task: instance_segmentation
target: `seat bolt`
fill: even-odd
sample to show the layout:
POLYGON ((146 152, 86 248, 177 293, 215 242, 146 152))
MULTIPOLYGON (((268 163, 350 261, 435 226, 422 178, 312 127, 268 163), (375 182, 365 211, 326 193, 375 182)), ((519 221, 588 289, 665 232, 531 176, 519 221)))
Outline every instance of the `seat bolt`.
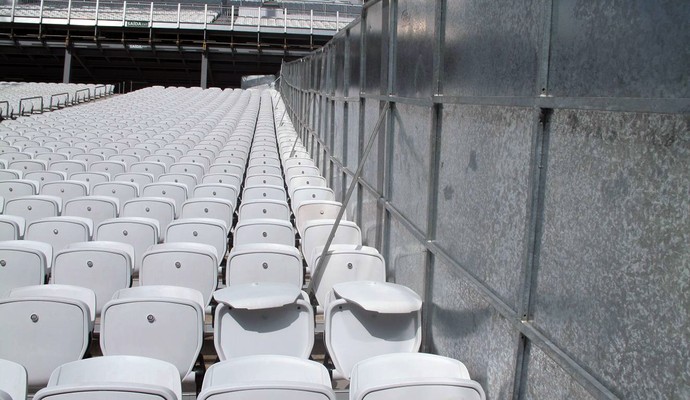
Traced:
POLYGON ((193 236, 196 237, 198 236, 198 232, 197 231, 193 231, 193 236))
POLYGON ((149 314, 147 317, 147 321, 150 323, 154 323, 155 321, 155 317, 153 315, 149 314))
POLYGON ((32 206, 28 206, 27 208, 28 210, 32 210, 32 206))
POLYGON ((175 267, 179 269, 180 267, 181 269, 181 264, 178 260, 178 262, 175 262, 175 267))
POLYGON ((268 264, 264 262, 262 265, 264 269, 268 269, 268 264))
POLYGON ((127 230, 123 230, 123 235, 126 236, 128 235, 128 231, 127 230))
POLYGON ((93 262, 91 261, 87 261, 87 267, 92 268, 93 266, 93 262))
POLYGON ((0 266, 5 267, 6 265, 6 261, 4 260, 0 260, 0 266))
POLYGON ((348 263, 347 265, 348 269, 352 269, 353 268, 353 264, 352 263, 348 263))
POLYGON ((39 319, 38 315, 36 314, 32 314, 30 317, 31 321, 35 323, 37 323, 39 319))
POLYGON ((267 232, 263 232, 262 235, 263 237, 267 237, 267 232))
POLYGON ((56 236, 59 232, 58 229, 54 229, 53 232, 56 236))

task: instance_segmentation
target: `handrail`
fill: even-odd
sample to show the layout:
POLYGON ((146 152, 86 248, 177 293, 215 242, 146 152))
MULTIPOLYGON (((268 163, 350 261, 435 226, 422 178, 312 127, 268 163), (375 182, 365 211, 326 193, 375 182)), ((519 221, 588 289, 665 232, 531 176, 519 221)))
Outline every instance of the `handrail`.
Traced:
MULTIPOLYGON (((5 104, 6 108, 6 112, 5 117, 11 117, 10 105, 8 101, 0 101, 0 105, 5 104)), ((3 117, 2 111, 0 108, 0 119, 4 118, 3 117)))
MULTIPOLYGON (((53 99, 58 96, 66 96, 66 101, 65 99, 64 105, 67 106, 69 102, 69 93, 65 92, 66 93, 59 93, 51 95, 50 101, 49 110, 53 110, 53 99)), ((60 104, 59 99, 58 97, 58 102, 57 107, 58 109, 60 108, 60 104)))
POLYGON ((76 101, 77 104, 81 102, 79 99, 79 93, 84 92, 85 92, 89 95, 86 97, 84 97, 84 102, 88 102, 91 98, 91 90, 88 88, 84 88, 86 89, 81 89, 76 91, 74 96, 73 99, 73 105, 76 101))
POLYGON ((103 94, 102 92, 101 96, 105 96, 107 94, 106 91, 106 85, 104 84, 100 84, 102 85, 96 85, 94 88, 94 97, 96 98, 100 97, 99 96, 97 92, 98 89, 103 89, 103 94))
MULTIPOLYGON (((30 100, 39 99, 41 104, 40 107, 40 113, 44 112, 43 111, 44 104, 43 103, 43 97, 41 96, 35 96, 31 97, 25 98, 20 99, 19 106, 19 115, 24 115, 24 113, 23 102, 26 100, 30 100)), ((32 106, 29 114, 33 114, 34 110, 33 101, 31 104, 32 106)))

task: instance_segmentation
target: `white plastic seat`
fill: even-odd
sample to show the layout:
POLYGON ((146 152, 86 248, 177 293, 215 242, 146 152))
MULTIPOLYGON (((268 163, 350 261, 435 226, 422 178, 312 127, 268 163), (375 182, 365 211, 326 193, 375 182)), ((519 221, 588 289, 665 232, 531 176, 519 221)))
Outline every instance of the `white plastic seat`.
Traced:
MULTIPOLYGON (((341 202, 319 200, 302 201, 297 209, 293 209, 295 216, 295 224, 300 235, 303 235, 305 226, 308 221, 321 219, 334 220, 336 219, 342 206, 341 202)), ((345 212, 342 217, 341 221, 347 220, 347 213, 345 212)))
POLYGON ((129 200, 138 197, 139 193, 139 187, 137 183, 132 182, 114 181, 106 182, 95 184, 91 187, 90 195, 94 196, 107 196, 114 197, 118 199, 119 204, 123 204, 129 200))
POLYGON ((265 174, 263 175, 257 175, 247 176, 244 183, 244 187, 251 187, 261 185, 265 185, 284 186, 285 182, 282 177, 283 176, 277 175, 265 174))
POLYGON ((24 179, 36 181, 40 192, 44 184, 51 182, 63 181, 67 179, 66 173, 59 171, 35 171, 31 172, 24 173, 24 179))
POLYGON ((200 198, 193 198, 186 201, 182 204, 180 216, 183 218, 213 218, 222 220, 228 227, 232 226, 235 205, 231 201, 214 197, 202 197, 200 198))
POLYGON ((284 355, 308 359, 314 343, 314 315, 306 293, 302 292, 300 287, 293 284, 264 282, 233 285, 215 292, 212 297, 219 303, 216 308, 214 330, 214 344, 220 360, 252 355, 284 355))
MULTIPOLYGON (((335 220, 327 219, 316 219, 305 222, 301 238, 301 249, 308 268, 313 268, 314 264, 314 259, 321 254, 323 246, 325 246, 329 235, 335 223, 335 220)), ((360 228, 356 223, 349 221, 341 220, 337 228, 334 236, 331 245, 351 245, 358 246, 362 245, 362 237, 360 228)))
POLYGON ((226 280, 228 285, 258 282, 271 282, 292 284, 301 288, 303 283, 303 277, 302 258, 300 253, 295 247, 278 244, 247 244, 236 246, 229 252, 226 271, 226 280))
POLYGON ((23 238, 25 230, 26 225, 26 221, 23 217, 8 215, 0 215, 0 241, 11 240, 18 240, 23 238))
POLYGON ((247 244, 258 243, 270 243, 288 245, 294 245, 295 239, 295 234, 292 226, 288 221, 273 219, 254 219, 252 220, 244 220, 237 223, 233 237, 233 247, 247 244))
POLYGON ((198 290, 202 294, 204 307, 210 303, 211 297, 217 286, 219 261, 216 255, 216 250, 213 246, 199 243, 180 242, 160 244, 152 246, 144 253, 139 278, 141 286, 156 285, 180 286, 198 290))
POLYGON ((394 353, 372 357, 355 364, 352 371, 349 400, 379 400, 394 399, 399 400, 436 399, 483 400, 485 395, 481 385, 471 379, 468 371, 464 364, 457 360, 437 355, 420 353, 394 353))
POLYGON ((92 162, 89 167, 89 171, 94 172, 104 172, 110 174, 111 177, 118 174, 123 173, 127 171, 127 167, 125 163, 120 161, 115 161, 110 160, 106 161, 100 161, 92 162))
POLYGON ((290 182, 291 178, 299 176, 321 176, 321 173, 318 167, 314 166, 302 165, 298 165, 285 168, 285 177, 286 181, 290 182))
POLYGON ((72 158, 74 160, 82 161, 86 163, 89 168, 93 163, 105 161, 105 157, 103 155, 94 153, 90 153, 86 152, 88 153, 74 155, 72 158))
POLYGON ((39 219, 59 216, 62 204, 62 200, 58 197, 46 195, 35 195, 31 196, 25 196, 9 199, 5 204, 5 208, 4 213, 8 215, 13 215, 23 217, 27 224, 39 219))
POLYGON ((200 184, 196 186, 193 192, 193 198, 208 197, 220 198, 222 199, 229 200, 232 204, 236 204, 239 191, 237 187, 232 185, 224 184, 220 184, 200 184))
POLYGON ((120 204, 116 197, 108 196, 97 196, 91 195, 89 196, 79 197, 68 200, 64 205, 62 215, 88 218, 92 220, 95 227, 103 221, 112 218, 116 218, 119 212, 120 204))
POLYGON ((9 152, 0 153, 0 160, 4 160, 7 164, 7 166, 9 169, 12 162, 23 160, 29 160, 31 159, 31 155, 27 153, 20 152, 20 151, 13 152, 7 151, 9 152))
POLYGON ((324 261, 320 265, 322 248, 316 248, 312 266, 313 292, 319 306, 325 307, 328 300, 328 296, 334 285, 344 282, 355 281, 373 281, 384 282, 386 277, 385 261, 380 253, 374 248, 366 246, 346 245, 331 245, 324 261), (318 269, 323 269, 323 273, 317 274, 318 269))
POLYGON ((116 175, 112 179, 112 181, 121 182, 127 182, 136 183, 140 188, 155 181, 154 175, 150 173, 134 172, 125 173, 116 175))
POLYGON ((334 193, 332 189, 326 187, 304 186, 295 189, 292 193, 291 200, 293 209, 297 210, 302 202, 309 201, 335 201, 334 193))
POLYGON ((77 286, 61 284, 54 284, 42 285, 38 285, 24 286, 15 288, 10 291, 9 298, 34 297, 73 298, 81 301, 88 306, 90 325, 89 329, 92 330, 95 319, 95 315, 96 299, 95 294, 91 289, 77 286))
POLYGON ((52 259, 53 255, 53 251, 50 245, 45 243, 25 240, 0 241, 0 298, 7 297, 12 289, 19 287, 44 284, 46 276, 49 270, 49 263, 52 259))
POLYGON ((81 359, 87 350, 90 339, 91 320, 88 305, 79 299, 37 296, 33 297, 15 297, 0 299, 0 321, 3 321, 3 327, 0 331, 0 358, 16 362, 27 368, 28 382, 29 387, 44 387, 53 370, 62 364, 81 359))
POLYGON ((202 179, 202 184, 226 184, 234 186, 239 188, 241 184, 241 180, 239 176, 229 173, 207 173, 202 179))
POLYGON ((293 192, 298 188, 305 186, 327 187, 327 183, 325 178, 319 175, 298 175, 290 178, 291 179, 286 179, 289 192, 290 196, 292 197, 293 192))
POLYGON ((73 243, 56 253, 52 269, 51 283, 71 285, 89 288, 96 294, 95 315, 100 315, 103 305, 110 300, 116 291, 131 286, 131 278, 133 267, 134 249, 131 245, 119 242, 100 241, 73 243))
POLYGON ((64 161, 68 160, 68 156, 69 155, 61 153, 56 152, 52 153, 41 153, 36 155, 35 158, 36 160, 40 160, 44 161, 49 165, 57 161, 64 161))
POLYGON ((228 152, 224 150, 219 153, 219 156, 213 161, 217 164, 228 164, 241 165, 245 165, 248 154, 240 151, 228 152), (227 154, 236 154, 234 155, 225 155, 227 154))
POLYGON ((157 182, 144 186, 141 192, 141 197, 152 197, 167 198, 173 201, 175 205, 174 212, 174 216, 175 218, 179 217, 182 205, 188 198, 188 193, 189 193, 187 185, 181 183, 169 182, 157 182))
MULTIPOLYGON (((52 246, 54 254, 56 253, 69 245, 73 243, 89 241, 91 238, 91 233, 93 229, 93 222, 87 218, 68 216, 60 216, 41 219, 32 222, 28 224, 26 229, 25 240, 30 240, 48 243, 52 246)), ((52 264, 52 257, 49 263, 52 264)))
POLYGON ((167 227, 175 218, 176 205, 174 200, 166 197, 141 197, 130 200, 123 205, 122 216, 127 217, 136 217, 151 218, 157 220, 159 225, 159 229, 160 241, 164 241, 167 227))
POLYGON ((47 162, 43 160, 30 159, 32 160, 19 160, 9 163, 8 168, 21 171, 25 174, 29 172, 43 171, 47 171, 47 162))
POLYGON ((38 188, 37 183, 31 180, 17 179, 9 180, 0 181, 0 196, 4 198, 5 202, 13 198, 24 196, 29 196, 34 195, 38 193, 38 188))
POLYGON ((25 400, 27 395, 27 373, 24 367, 16 362, 0 359, 0 392, 4 393, 5 397, 0 396, 0 399, 5 400, 25 400))
POLYGON ((118 291, 102 310, 100 345, 104 355, 131 355, 149 357, 169 362, 177 367, 181 379, 190 373, 200 351, 203 341, 203 322, 204 318, 203 297, 201 293, 193 289, 171 286, 139 286, 118 291))
POLYGON ((421 313, 422 301, 415 292, 404 286, 386 282, 360 281, 354 281, 335 284, 330 294, 324 317, 325 324, 324 341, 335 367, 334 376, 349 379, 354 365, 365 359, 383 354, 409 352, 417 352, 421 343, 421 313))
POLYGON ((99 241, 109 241, 130 244, 134 250, 133 265, 135 274, 139 271, 144 253, 149 247, 158 243, 160 239, 160 226, 158 220, 152 218, 128 217, 124 216, 103 221, 97 228, 95 235, 95 239, 99 241))
POLYGON ((179 183, 184 184, 187 188, 188 194, 192 192, 198 183, 196 175, 189 173, 174 173, 170 172, 170 173, 163 174, 158 177, 158 183, 179 183))
POLYGON ((179 163, 172 164, 169 169, 169 173, 178 174, 176 173, 187 174, 191 174, 195 176, 197 181, 200 181, 205 173, 207 168, 204 164, 200 163, 188 162, 177 162, 179 163))
MULTIPOLYGON (((96 147, 98 148, 91 149, 89 153, 97 154, 103 156, 107 160, 111 156, 118 154, 118 150, 113 148, 108 147, 96 147)), ((106 142, 104 137, 100 137, 93 140, 99 142, 103 146, 107 143, 111 143, 111 141, 106 142)))
POLYGON ((220 263, 223 259, 225 255, 227 247, 229 229, 227 224, 222 220, 214 218, 188 218, 183 215, 183 218, 173 221, 168 225, 166 235, 166 243, 173 243, 181 242, 207 244, 213 246, 216 252, 217 261, 220 263))
POLYGON ((250 187, 245 187, 242 194, 242 201, 263 200, 271 200, 287 201, 287 196, 285 190, 282 186, 268 185, 258 185, 250 187))
POLYGON ((262 218, 279 219, 289 221, 290 219, 290 209, 288 203, 284 201, 268 199, 266 200, 249 200, 243 201, 240 205, 237 219, 242 220, 262 218))
POLYGON ((125 164, 126 168, 128 168, 133 164, 141 161, 139 157, 137 155, 129 154, 118 154, 110 156, 106 159, 109 161, 116 161, 121 162, 125 164))
POLYGON ((146 357, 128 356, 102 356, 67 363, 59 366, 51 375, 46 388, 42 389, 36 393, 33 400, 97 399, 158 400, 182 400, 182 394, 179 373, 175 366, 167 362, 146 357))
POLYGON ((279 168, 281 167, 280 161, 277 157, 258 156, 249 158, 249 167, 256 166, 261 166, 265 165, 272 166, 279 168))
POLYGON ((208 168, 208 173, 217 173, 230 174, 235 175, 239 177, 243 176, 245 171, 245 167, 243 165, 226 163, 214 163, 208 168))
POLYGON ((166 171, 169 167, 169 166, 176 162, 176 158, 172 156, 163 154, 152 154, 152 155, 144 157, 143 162, 153 162, 160 163, 164 165, 165 165, 166 171))
POLYGON ((55 161, 49 164, 49 170, 56 171, 65 172, 70 178, 72 174, 80 172, 87 172, 87 162, 74 159, 73 160, 69 160, 55 161))
MULTIPOLYGON (((305 158, 291 157, 293 158, 288 158, 283 161, 283 166, 286 170, 287 169, 293 166, 315 166, 314 161, 310 158, 305 158)), ((293 147, 291 143, 290 148, 293 147)))
POLYGON ((18 170, 2 169, 0 171, 0 181, 10 180, 21 179, 23 175, 23 172, 18 170))
POLYGON ((62 199, 62 204, 66 203, 69 200, 79 197, 88 196, 88 187, 85 182, 73 180, 64 180, 62 181, 48 182, 43 185, 40 193, 43 195, 48 195, 58 197, 62 199))
POLYGON ((248 166, 246 172, 246 176, 261 175, 265 175, 269 174, 276 175, 281 175, 282 173, 280 166, 262 165, 256 165, 254 166, 248 166))
POLYGON ((322 365, 316 362, 293 357, 276 355, 261 355, 237 358, 213 364, 206 372, 198 400, 245 400, 252 399, 311 400, 335 400, 335 395, 331 387, 331 381, 327 369, 322 365))
POLYGON ((83 182, 87 185, 89 189, 94 185, 98 183, 110 181, 110 176, 108 173, 100 172, 77 172, 70 175, 69 179, 83 182))
POLYGON ((165 164, 153 161, 144 161, 132 164, 130 167, 129 172, 136 173, 148 173, 153 175, 154 179, 157 179, 158 176, 167 172, 167 167, 165 164))

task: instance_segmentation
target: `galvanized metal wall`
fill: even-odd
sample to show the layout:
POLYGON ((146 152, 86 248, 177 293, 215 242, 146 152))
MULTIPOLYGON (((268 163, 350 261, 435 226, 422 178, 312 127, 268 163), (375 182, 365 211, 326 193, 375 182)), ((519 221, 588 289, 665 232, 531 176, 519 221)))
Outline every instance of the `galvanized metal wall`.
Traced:
POLYGON ((389 279, 412 287, 426 299, 424 350, 461 359, 491 399, 690 398, 690 140, 689 31, 690 1, 511 0, 459 1, 382 0, 368 2, 361 21, 351 24, 319 52, 283 67, 281 90, 290 110, 290 116, 337 193, 342 196, 353 177, 381 110, 387 113, 348 209, 362 229, 367 244, 376 246, 387 258, 389 279))

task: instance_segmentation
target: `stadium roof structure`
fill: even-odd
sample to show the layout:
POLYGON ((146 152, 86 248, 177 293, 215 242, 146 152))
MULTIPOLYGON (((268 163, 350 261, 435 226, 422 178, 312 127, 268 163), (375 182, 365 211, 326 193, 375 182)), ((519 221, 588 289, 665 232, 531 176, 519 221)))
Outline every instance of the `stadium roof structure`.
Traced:
POLYGON ((221 2, 187 0, 183 3, 126 1, 44 0, 0 0, 0 61, 3 65, 3 80, 61 82, 101 82, 118 83, 130 90, 155 84, 168 86, 239 87, 242 75, 251 74, 274 74, 279 71, 281 63, 302 57, 326 43, 334 34, 357 18, 362 5, 346 1, 263 1, 225 0, 221 2))

